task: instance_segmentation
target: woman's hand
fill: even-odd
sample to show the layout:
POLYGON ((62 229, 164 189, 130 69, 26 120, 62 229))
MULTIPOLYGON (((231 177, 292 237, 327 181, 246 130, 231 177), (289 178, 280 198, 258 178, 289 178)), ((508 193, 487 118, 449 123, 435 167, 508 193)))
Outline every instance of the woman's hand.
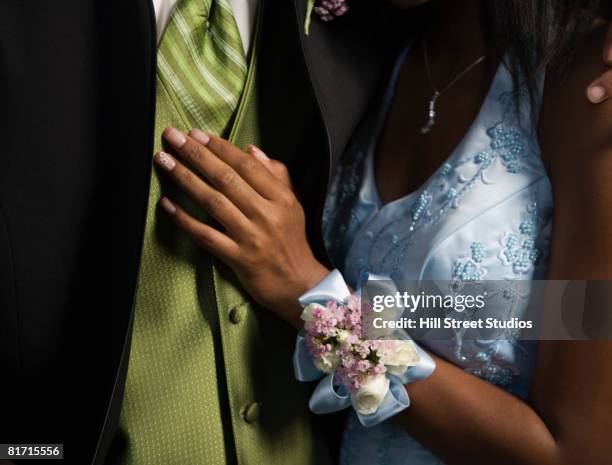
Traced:
POLYGON ((160 201, 160 205, 196 243, 225 262, 236 274, 245 288, 259 304, 271 310, 296 327, 301 327, 298 297, 325 277, 328 271, 314 256, 306 238, 304 210, 292 191, 287 169, 282 163, 270 159, 259 149, 249 146, 246 152, 220 138, 194 129, 188 135, 173 128, 167 128, 162 135, 175 151, 178 159, 163 151, 155 155, 155 161, 175 182, 223 227, 223 232, 194 218, 165 196, 160 201))
MULTIPOLYGON (((612 69, 608 69, 604 73, 588 85, 587 96, 592 103, 601 103, 612 97, 612 69)), ((608 31, 604 42, 603 59, 608 68, 612 67, 612 22, 608 24, 608 31)), ((601 25, 600 21, 596 21, 594 27, 601 25)))

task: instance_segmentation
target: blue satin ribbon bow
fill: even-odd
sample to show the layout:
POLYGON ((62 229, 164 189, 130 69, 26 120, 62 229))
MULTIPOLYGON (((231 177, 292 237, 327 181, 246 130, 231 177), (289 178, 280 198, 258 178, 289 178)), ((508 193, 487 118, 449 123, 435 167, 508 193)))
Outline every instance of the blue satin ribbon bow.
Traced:
MULTIPOLYGON (((345 386, 334 384, 333 373, 327 375, 316 368, 306 345, 305 331, 301 330, 297 337, 293 359, 295 378, 303 383, 321 379, 310 398, 309 405, 310 410, 316 414, 326 414, 342 410, 351 406, 351 397, 345 386)), ((389 389, 382 403, 374 414, 366 415, 356 412, 358 418, 363 426, 370 427, 382 422, 410 406, 410 400, 404 385, 408 383, 426 378, 432 374, 435 368, 435 361, 415 343, 416 349, 420 359, 417 365, 408 368, 402 376, 386 374, 390 381, 389 389)), ((346 302, 351 293, 339 271, 333 270, 323 281, 300 297, 300 304, 305 307, 313 303, 324 305, 331 300, 341 302, 346 302)), ((365 281, 381 281, 380 285, 387 287, 391 286, 389 278, 370 274, 365 276, 365 281)))

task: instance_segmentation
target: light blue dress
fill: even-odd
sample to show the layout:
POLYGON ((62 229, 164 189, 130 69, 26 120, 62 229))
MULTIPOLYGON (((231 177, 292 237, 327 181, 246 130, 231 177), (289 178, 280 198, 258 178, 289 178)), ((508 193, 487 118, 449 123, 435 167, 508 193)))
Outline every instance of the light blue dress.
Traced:
MULTIPOLYGON (((349 285, 356 286, 362 273, 366 271, 400 280, 447 280, 457 283, 487 280, 518 280, 528 287, 531 280, 545 278, 551 234, 553 199, 551 185, 541 158, 535 127, 538 119, 539 100, 532 106, 525 89, 514 89, 511 75, 505 64, 500 65, 481 109, 468 132, 443 165, 415 192, 384 205, 377 194, 373 169, 373 158, 377 139, 394 92, 397 77, 405 56, 398 61, 383 103, 377 111, 367 117, 344 157, 334 179, 327 199, 324 220, 325 239, 329 252, 349 285)), ((459 333, 450 340, 421 341, 421 346, 469 372, 524 398, 529 386, 535 354, 535 343, 508 340, 498 341, 463 341, 459 333)), ((430 465, 442 462, 391 421, 365 429, 352 413, 344 437, 341 456, 342 465, 430 465)), ((513 304, 517 297, 510 290, 502 296, 518 318, 525 308, 513 304)), ((540 95, 543 80, 539 80, 540 95)))

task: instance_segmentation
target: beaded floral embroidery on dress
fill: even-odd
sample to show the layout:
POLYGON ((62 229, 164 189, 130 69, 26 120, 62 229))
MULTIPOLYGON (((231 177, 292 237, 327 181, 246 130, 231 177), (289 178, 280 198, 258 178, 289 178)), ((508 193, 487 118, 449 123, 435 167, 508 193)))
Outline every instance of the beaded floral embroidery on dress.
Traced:
MULTIPOLYGON (((488 148, 474 155, 452 163, 452 156, 435 174, 419 194, 410 211, 412 221, 403 237, 397 236, 385 256, 373 270, 377 273, 388 274, 393 277, 402 263, 409 248, 413 243, 412 238, 416 232, 435 223, 451 210, 459 208, 461 200, 470 189, 480 180, 485 186, 493 183, 487 176, 487 172, 496 161, 504 165, 508 173, 515 174, 521 171, 521 159, 528 154, 523 141, 526 137, 524 130, 517 125, 518 117, 516 104, 514 99, 522 97, 513 92, 506 92, 498 96, 504 109, 502 119, 486 131, 490 141, 488 148), (472 163, 478 167, 471 177, 458 173, 457 168, 472 163)), ((372 243, 376 242, 387 230, 405 219, 400 216, 389 224, 373 237, 372 243)), ((373 265, 371 259, 368 264, 373 265)), ((473 266, 467 263, 468 268, 473 266)))
POLYGON ((456 290, 460 289, 464 283, 478 283, 483 279, 487 272, 487 270, 480 265, 486 255, 484 251, 484 247, 482 243, 477 240, 470 245, 470 256, 464 258, 458 259, 453 267, 452 274, 453 281, 452 282, 453 288, 456 290))
MULTIPOLYGON (((498 256, 500 261, 506 266, 511 267, 514 274, 519 275, 529 273, 538 263, 542 255, 542 250, 536 246, 534 234, 536 233, 535 221, 530 219, 522 222, 519 227, 519 232, 512 231, 507 232, 501 240, 501 249, 498 256)), ((530 208, 537 209, 534 203, 530 208)))
MULTIPOLYGON (((544 225, 539 213, 536 193, 531 193, 531 200, 526 208, 526 214, 521 221, 517 230, 505 233, 499 243, 499 250, 497 257, 504 266, 509 268, 510 274, 504 278, 504 285, 500 286, 498 281, 493 289, 487 288, 486 300, 490 301, 500 296, 507 302, 504 318, 520 315, 520 309, 525 307, 530 295, 530 282, 520 279, 531 272, 544 256, 543 249, 535 246, 544 225)), ((501 340, 474 354, 464 350, 463 330, 455 331, 455 355, 457 359, 472 365, 467 371, 490 382, 502 386, 509 385, 517 374, 516 370, 496 364, 495 356, 500 344, 510 344, 518 348, 516 342, 521 330, 513 329, 503 329, 498 336, 501 340)), ((487 256, 483 243, 476 241, 470 245, 470 256, 458 259, 453 268, 453 279, 452 290, 456 291, 465 283, 479 284, 486 271, 482 266, 482 262, 487 256)))
POLYGON ((350 228, 358 226, 361 219, 355 214, 353 207, 363 178, 364 160, 364 151, 354 149, 348 150, 338 167, 327 194, 322 217, 322 223, 326 229, 331 229, 333 223, 339 226, 335 228, 339 234, 330 235, 324 234, 325 245, 335 265, 341 268, 341 264, 344 258, 343 242, 350 228))

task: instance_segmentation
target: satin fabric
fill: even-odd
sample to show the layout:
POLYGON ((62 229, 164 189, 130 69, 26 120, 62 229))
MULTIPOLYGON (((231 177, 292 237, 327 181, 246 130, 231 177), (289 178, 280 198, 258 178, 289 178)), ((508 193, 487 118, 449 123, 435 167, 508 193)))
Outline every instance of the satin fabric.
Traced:
MULTIPOLYGON (((364 272, 389 276, 395 280, 427 281, 440 285, 474 283, 486 291, 488 279, 507 282, 508 288, 488 302, 487 308, 506 317, 521 317, 526 308, 532 279, 545 279, 551 238, 553 199, 551 185, 541 158, 536 130, 544 75, 539 78, 536 99, 532 106, 526 89, 514 87, 511 73, 503 63, 499 66, 479 113, 464 137, 445 161, 419 189, 385 205, 379 197, 374 174, 374 156, 379 135, 394 94, 397 75, 406 53, 399 57, 384 98, 379 107, 366 116, 342 159, 328 194, 324 216, 324 236, 329 253, 349 286, 357 286, 364 272)), ((527 395, 535 359, 536 343, 516 340, 508 333, 495 340, 464 340, 462 331, 454 331, 448 339, 418 341, 426 351, 434 353, 468 372, 523 398, 527 395)), ((356 416, 352 414, 345 432, 341 457, 343 465, 430 465, 442 462, 392 422, 387 421, 366 429, 356 416)))

